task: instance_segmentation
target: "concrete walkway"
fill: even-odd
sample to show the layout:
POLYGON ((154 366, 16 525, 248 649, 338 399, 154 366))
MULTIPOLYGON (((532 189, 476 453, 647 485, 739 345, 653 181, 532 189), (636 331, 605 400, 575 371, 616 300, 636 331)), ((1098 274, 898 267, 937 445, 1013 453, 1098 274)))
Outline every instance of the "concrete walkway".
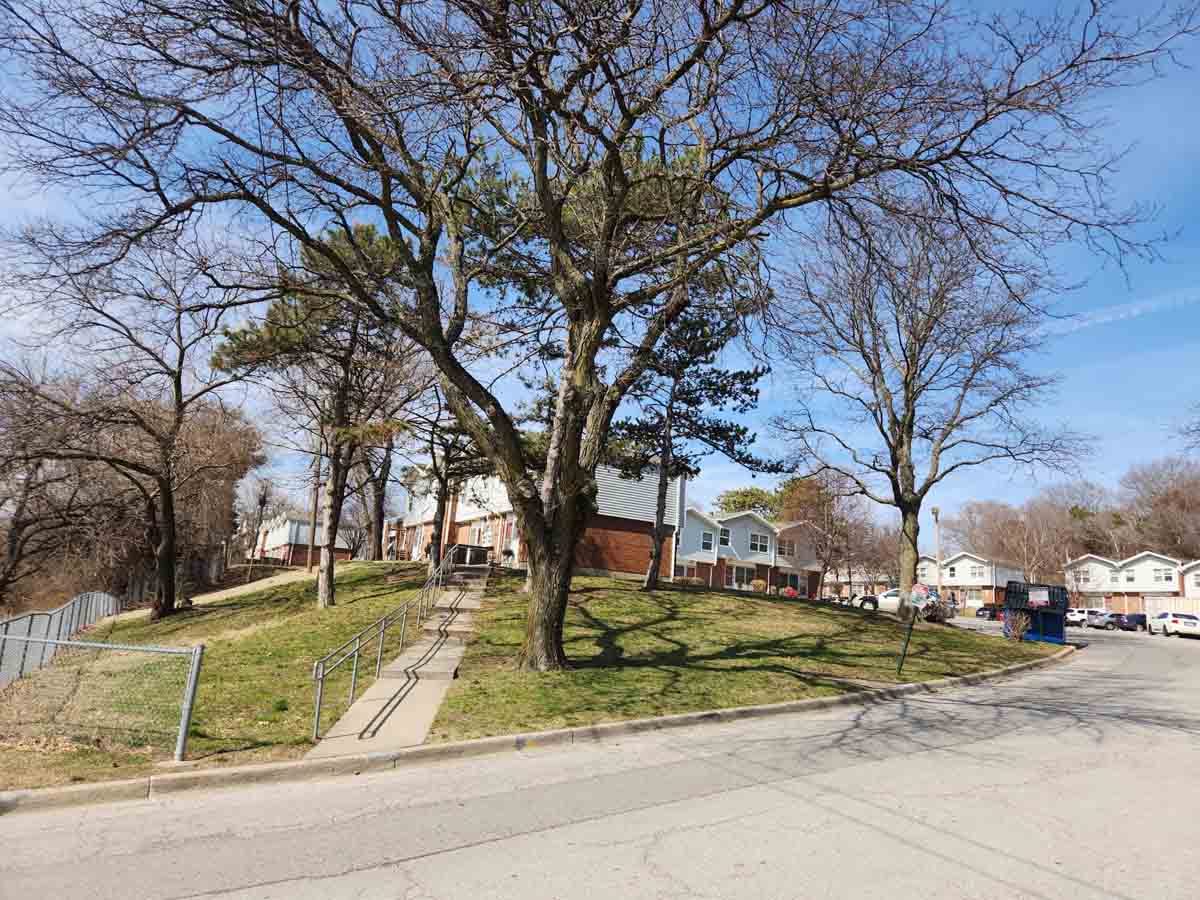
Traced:
POLYGON ((485 571, 454 577, 434 603, 434 607, 422 630, 422 637, 384 667, 380 676, 325 733, 319 743, 305 756, 311 760, 368 752, 396 750, 423 744, 464 654, 466 641, 473 629, 472 612, 479 609, 487 579, 485 571))

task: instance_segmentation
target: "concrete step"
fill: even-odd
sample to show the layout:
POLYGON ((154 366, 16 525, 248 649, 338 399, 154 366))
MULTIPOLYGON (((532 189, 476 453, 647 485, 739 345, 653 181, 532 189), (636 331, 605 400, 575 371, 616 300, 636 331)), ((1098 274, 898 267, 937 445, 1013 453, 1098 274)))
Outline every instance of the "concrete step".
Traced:
POLYGON ((426 636, 407 648, 405 652, 384 667, 381 674, 382 679, 410 679, 440 681, 449 681, 455 679, 464 651, 464 645, 456 640, 448 640, 433 636, 426 636))
POLYGON ((447 611, 452 610, 471 611, 480 609, 482 604, 479 594, 471 592, 445 591, 433 602, 433 609, 447 611))
POLYGON ((453 610, 435 609, 424 624, 424 632, 429 632, 454 636, 462 636, 471 634, 474 630, 473 620, 470 612, 453 610))

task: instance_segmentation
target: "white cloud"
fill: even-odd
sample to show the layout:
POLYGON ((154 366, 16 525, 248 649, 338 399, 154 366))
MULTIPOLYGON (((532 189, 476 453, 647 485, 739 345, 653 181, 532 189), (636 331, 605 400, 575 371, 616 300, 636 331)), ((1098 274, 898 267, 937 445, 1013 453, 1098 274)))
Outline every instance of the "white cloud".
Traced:
POLYGON ((1119 322, 1157 313, 1178 310, 1200 302, 1200 291, 1193 291, 1176 292, 1152 298, 1104 307, 1055 321, 1047 325, 1044 330, 1046 334, 1054 336, 1070 334, 1094 326, 1119 322))

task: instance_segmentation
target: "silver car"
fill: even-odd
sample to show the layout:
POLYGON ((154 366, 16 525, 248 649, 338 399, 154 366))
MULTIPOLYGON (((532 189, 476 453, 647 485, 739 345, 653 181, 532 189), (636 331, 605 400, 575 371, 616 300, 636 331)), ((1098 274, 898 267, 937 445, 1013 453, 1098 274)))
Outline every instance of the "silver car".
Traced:
POLYGON ((1087 626, 1091 628, 1096 628, 1108 630, 1116 630, 1119 626, 1119 622, 1120 614, 1108 611, 1100 611, 1093 614, 1089 614, 1087 621, 1087 626))

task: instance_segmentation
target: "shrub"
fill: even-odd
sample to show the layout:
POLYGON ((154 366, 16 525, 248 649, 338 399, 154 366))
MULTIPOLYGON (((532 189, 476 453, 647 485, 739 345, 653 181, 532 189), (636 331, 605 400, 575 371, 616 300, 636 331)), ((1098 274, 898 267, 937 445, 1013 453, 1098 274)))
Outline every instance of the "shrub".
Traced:
POLYGON ((796 589, 790 586, 786 586, 782 592, 783 596, 789 599, 794 599, 798 597, 798 593, 796 589))
POLYGON ((750 582, 751 590, 757 592, 765 592, 768 583, 762 579, 755 579, 750 582))
POLYGON ((678 585, 699 587, 706 586, 705 580, 699 577, 691 576, 683 576, 674 578, 674 583, 678 585))
POLYGON ((1016 612, 1008 615, 1005 633, 1008 638, 1015 641, 1023 641, 1031 625, 1030 616, 1025 612, 1016 612))

